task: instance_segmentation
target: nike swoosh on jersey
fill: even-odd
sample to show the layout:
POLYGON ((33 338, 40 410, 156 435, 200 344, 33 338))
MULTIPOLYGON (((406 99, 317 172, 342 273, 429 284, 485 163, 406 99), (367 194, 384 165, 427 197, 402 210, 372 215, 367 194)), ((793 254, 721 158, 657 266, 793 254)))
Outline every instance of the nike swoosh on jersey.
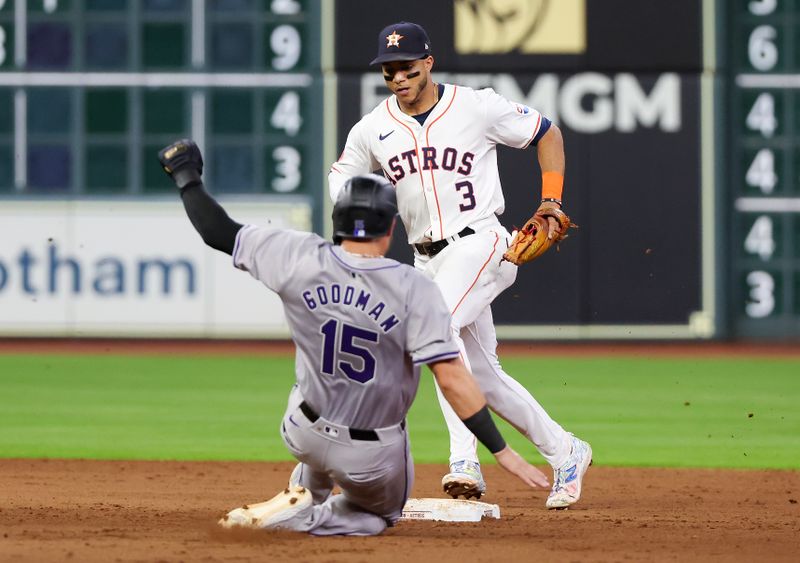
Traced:
POLYGON ((379 140, 382 141, 389 137, 390 135, 394 133, 395 130, 393 130, 388 133, 384 135, 383 134, 379 134, 379 140))

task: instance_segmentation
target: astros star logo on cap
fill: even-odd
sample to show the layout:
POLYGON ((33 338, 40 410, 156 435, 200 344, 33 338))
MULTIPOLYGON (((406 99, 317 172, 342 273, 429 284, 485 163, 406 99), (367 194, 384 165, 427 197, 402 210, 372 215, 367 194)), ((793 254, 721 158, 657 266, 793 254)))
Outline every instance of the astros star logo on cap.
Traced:
POLYGON ((390 35, 386 36, 387 42, 387 47, 395 46, 399 48, 399 41, 405 37, 398 34, 394 30, 390 35))

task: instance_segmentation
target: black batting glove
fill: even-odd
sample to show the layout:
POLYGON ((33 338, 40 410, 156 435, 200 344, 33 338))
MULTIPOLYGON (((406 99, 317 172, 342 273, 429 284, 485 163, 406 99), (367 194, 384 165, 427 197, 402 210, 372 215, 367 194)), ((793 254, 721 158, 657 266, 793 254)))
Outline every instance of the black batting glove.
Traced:
POLYGON ((174 182, 180 190, 202 183, 201 177, 203 168, 203 161, 201 151, 191 139, 181 139, 159 151, 158 156, 162 167, 174 182))

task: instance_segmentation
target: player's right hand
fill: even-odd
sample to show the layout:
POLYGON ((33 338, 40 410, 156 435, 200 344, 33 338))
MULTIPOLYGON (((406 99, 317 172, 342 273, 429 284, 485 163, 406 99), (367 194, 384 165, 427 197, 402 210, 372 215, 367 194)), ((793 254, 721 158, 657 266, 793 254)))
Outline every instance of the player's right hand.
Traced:
POLYGON ((494 454, 499 465, 531 487, 549 488, 549 482, 545 474, 522 458, 521 456, 507 445, 504 449, 494 454))
POLYGON ((158 156, 162 168, 173 180, 179 189, 200 183, 203 167, 203 161, 201 152, 194 141, 187 139, 182 139, 173 143, 159 151, 158 156))

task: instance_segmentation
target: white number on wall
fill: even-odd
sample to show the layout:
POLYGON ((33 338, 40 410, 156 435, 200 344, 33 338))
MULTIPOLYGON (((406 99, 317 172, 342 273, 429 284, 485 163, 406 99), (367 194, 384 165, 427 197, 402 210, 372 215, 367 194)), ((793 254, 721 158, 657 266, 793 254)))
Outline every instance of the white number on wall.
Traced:
POLYGON ((753 271, 748 274, 746 279, 750 289, 749 297, 750 301, 746 304, 745 309, 746 314, 752 318, 762 318, 766 317, 772 313, 775 307, 774 288, 774 281, 772 277, 768 272, 762 271, 753 271))
POLYGON ((299 4, 296 0, 273 0, 271 4, 271 10, 274 14, 287 15, 299 14, 301 8, 299 4))
POLYGON ((289 136, 295 136, 298 132, 302 124, 302 118, 300 112, 300 97, 298 93, 293 91, 288 91, 282 95, 270 117, 270 124, 277 129, 283 129, 289 136))
POLYGON ((777 6, 777 0, 752 0, 748 5, 749 10, 753 15, 762 16, 770 14, 774 12, 777 6))
POLYGON ((299 60, 301 52, 301 38, 299 32, 293 27, 289 25, 280 25, 273 30, 270 37, 270 45, 272 50, 275 55, 272 60, 272 66, 277 70, 288 70, 294 67, 299 60))
POLYGON ((774 252, 776 247, 773 235, 773 224, 772 219, 768 216, 764 215, 758 217, 753 224, 744 241, 744 248, 747 253, 758 255, 761 259, 766 260, 770 259, 774 252))
POLYGON ((6 60, 7 54, 5 46, 6 42, 6 34, 4 28, 0 26, 0 65, 4 64, 6 60))
POLYGON ((759 188, 763 194, 768 194, 772 193, 779 180, 775 172, 774 154, 772 150, 767 148, 762 148, 757 153, 747 171, 745 177, 746 183, 750 186, 759 188))
POLYGON ((762 71, 767 71, 772 69, 778 62, 778 50, 774 42, 777 36, 777 33, 774 27, 769 25, 762 25, 755 28, 750 35, 748 42, 748 54, 750 62, 755 69, 762 71))
POLYGON ((272 156, 276 163, 275 167, 276 175, 271 184, 273 189, 278 192, 290 192, 295 190, 300 186, 301 180, 301 157, 299 152, 296 148, 289 146, 280 146, 273 149, 272 156))
POLYGON ((765 137, 771 137, 777 128, 777 120, 775 116, 775 104, 773 95, 770 93, 762 93, 757 98, 746 118, 746 125, 749 129, 760 132, 765 137))

